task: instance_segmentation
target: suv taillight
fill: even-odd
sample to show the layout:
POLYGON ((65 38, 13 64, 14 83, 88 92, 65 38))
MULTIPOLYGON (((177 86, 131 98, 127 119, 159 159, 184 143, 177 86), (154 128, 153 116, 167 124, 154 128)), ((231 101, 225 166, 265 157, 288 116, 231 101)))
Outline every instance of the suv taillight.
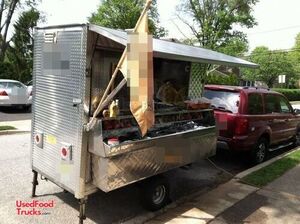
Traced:
POLYGON ((248 129, 249 123, 247 118, 242 118, 236 117, 235 128, 235 134, 238 135, 244 135, 248 133, 248 129))
POLYGON ((7 92, 5 91, 0 91, 0 96, 8 96, 7 92))

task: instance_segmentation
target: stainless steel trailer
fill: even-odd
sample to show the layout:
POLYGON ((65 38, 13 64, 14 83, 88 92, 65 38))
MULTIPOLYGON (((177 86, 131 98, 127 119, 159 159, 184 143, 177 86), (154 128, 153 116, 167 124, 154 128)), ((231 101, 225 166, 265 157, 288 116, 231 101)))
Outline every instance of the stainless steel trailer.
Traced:
MULTIPOLYGON (((212 109, 192 110, 174 108, 160 109, 155 114, 157 122, 153 130, 153 135, 145 138, 137 137, 138 127, 132 124, 132 115, 125 113, 114 119, 99 116, 94 129, 87 133, 85 126, 89 121, 92 114, 92 99, 107 85, 112 68, 117 62, 127 43, 127 33, 90 24, 76 24, 70 25, 36 28, 34 36, 33 106, 31 164, 33 172, 33 183, 32 196, 35 196, 38 173, 74 195, 80 202, 80 222, 84 219, 85 204, 87 196, 98 190, 108 192, 121 187, 194 162, 214 154, 216 145, 216 129, 214 124, 213 113, 212 109), (111 145, 107 142, 107 138, 118 135, 126 139, 118 145, 111 145), (136 137, 128 137, 130 133, 136 137)), ((186 84, 189 88, 186 94, 194 96, 198 93, 191 88, 201 84, 203 77, 198 77, 191 67, 198 63, 204 63, 239 66, 256 67, 253 63, 212 51, 167 41, 154 39, 153 43, 155 63, 158 83, 161 78, 180 77, 180 82, 186 84)), ((126 88, 120 96, 126 109, 126 88)), ((164 203, 158 200, 158 207, 164 203)), ((148 186, 158 187, 149 183, 148 186)))

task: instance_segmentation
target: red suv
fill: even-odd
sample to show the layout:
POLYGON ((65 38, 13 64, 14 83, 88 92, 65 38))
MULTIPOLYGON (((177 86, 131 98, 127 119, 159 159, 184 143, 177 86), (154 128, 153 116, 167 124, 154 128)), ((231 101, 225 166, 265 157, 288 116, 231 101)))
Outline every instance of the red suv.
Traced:
POLYGON ((206 85, 203 96, 210 100, 212 105, 215 109, 215 116, 218 129, 218 147, 236 151, 246 151, 251 152, 252 161, 259 164, 265 160, 268 152, 290 145, 298 141, 300 134, 300 116, 295 112, 287 99, 281 94, 267 89, 250 87, 223 86, 219 85, 206 85))

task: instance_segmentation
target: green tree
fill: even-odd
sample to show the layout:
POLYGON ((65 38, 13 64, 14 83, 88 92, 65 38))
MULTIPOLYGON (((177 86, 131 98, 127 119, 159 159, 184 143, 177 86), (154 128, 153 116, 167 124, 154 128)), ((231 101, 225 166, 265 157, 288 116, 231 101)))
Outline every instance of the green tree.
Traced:
POLYGON ((8 60, 14 65, 13 70, 15 75, 17 75, 16 79, 25 82, 31 79, 33 63, 33 28, 37 25, 37 21, 38 21, 40 17, 40 13, 36 9, 32 8, 27 11, 22 12, 22 13, 14 25, 15 32, 12 41, 12 46, 8 49, 7 56, 8 60))
POLYGON ((259 68, 254 70, 244 69, 244 78, 254 81, 262 81, 267 84, 268 87, 272 88, 277 82, 279 75, 286 75, 288 81, 292 79, 295 75, 292 64, 289 59, 288 52, 278 51, 270 51, 267 47, 261 46, 263 47, 258 47, 253 50, 250 55, 249 60, 255 63, 259 64, 259 68))
MULTIPOLYGON (((231 39, 226 42, 226 44, 224 44, 216 49, 218 51, 225 54, 238 57, 244 55, 246 51, 247 52, 249 47, 248 42, 246 39, 242 39, 238 37, 232 37, 231 39)), ((199 45, 199 43, 197 39, 195 38, 185 38, 180 41, 183 43, 189 45, 199 45)))
MULTIPOLYGON (((103 0, 97 11, 89 18, 89 22, 103 26, 116 29, 124 29, 122 30, 134 28, 142 10, 145 4, 145 0, 103 0)), ((149 18, 149 29, 151 33, 152 33, 154 37, 162 37, 166 35, 166 30, 162 27, 159 26, 159 15, 157 9, 157 5, 156 0, 154 0, 150 9, 149 18)))
POLYGON ((239 38, 233 37, 225 44, 224 45, 219 47, 218 51, 228 55, 239 57, 243 55, 244 53, 248 51, 248 47, 249 47, 247 40, 243 40, 239 38))
POLYGON ((295 43, 293 48, 292 49, 289 54, 289 57, 295 71, 299 76, 300 74, 300 33, 296 36, 295 41, 295 43))
POLYGON ((14 15, 19 13, 23 11, 28 7, 32 7, 36 6, 36 2, 39 0, 0 0, 0 63, 4 63, 3 62, 5 58, 5 54, 9 46, 11 39, 8 38, 8 34, 11 26, 14 15))
MULTIPOLYGON (((254 5, 256 4, 258 0, 233 0, 229 1, 221 0, 183 0, 181 4, 178 7, 178 16, 190 29, 199 46, 214 50, 224 49, 225 46, 231 45, 235 42, 243 43, 247 43, 246 35, 242 32, 234 28, 239 26, 242 27, 250 28, 257 24, 252 14, 254 5)), ((238 51, 246 49, 247 44, 238 50, 238 51)))

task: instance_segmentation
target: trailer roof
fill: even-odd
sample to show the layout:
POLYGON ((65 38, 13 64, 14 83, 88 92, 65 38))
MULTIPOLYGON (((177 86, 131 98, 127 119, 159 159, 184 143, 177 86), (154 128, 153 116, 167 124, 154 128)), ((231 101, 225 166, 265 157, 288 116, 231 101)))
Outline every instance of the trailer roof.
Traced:
MULTIPOLYGON (((195 47, 183 44, 157 39, 153 39, 153 45, 154 57, 158 57, 163 58, 177 60, 188 61, 202 63, 224 65, 231 66, 244 67, 257 68, 258 65, 248 61, 221 53, 214 51, 198 47, 195 47)), ((127 33, 123 31, 107 28, 92 24, 88 24, 90 30, 97 33, 125 46, 127 45, 127 33)))

